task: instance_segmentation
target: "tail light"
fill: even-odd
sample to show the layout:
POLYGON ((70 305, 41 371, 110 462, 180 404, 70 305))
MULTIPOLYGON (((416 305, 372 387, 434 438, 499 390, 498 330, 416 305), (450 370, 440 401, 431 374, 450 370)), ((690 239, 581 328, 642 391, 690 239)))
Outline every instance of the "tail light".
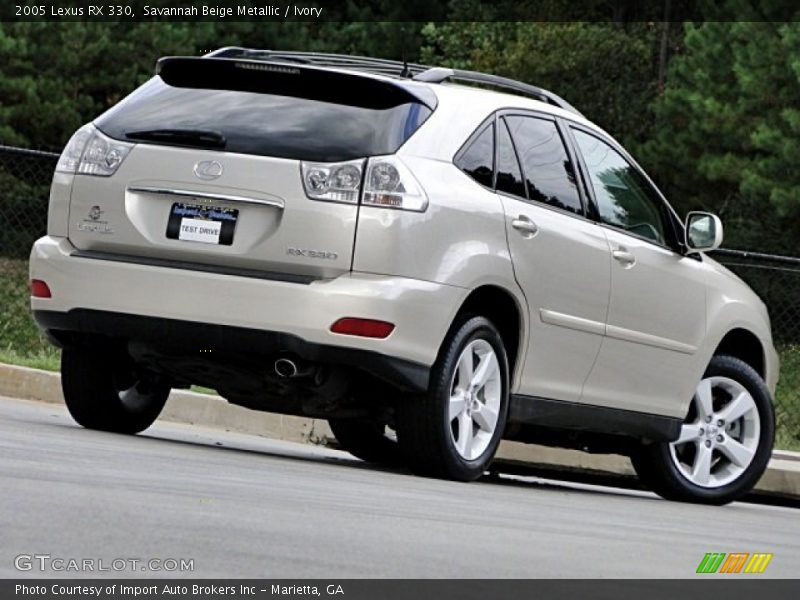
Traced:
POLYGON ((88 124, 80 128, 71 138, 64 149, 58 161, 56 168, 57 172, 82 174, 108 177, 115 173, 132 148, 134 144, 114 140, 103 134, 92 125, 88 124))
POLYGON ((339 163, 316 163, 302 162, 301 167, 303 183, 307 195, 310 199, 353 204, 358 204, 364 160, 358 160, 339 163))
POLYGON ((362 204, 379 207, 422 212, 426 210, 428 202, 426 195, 408 168, 395 156, 382 156, 367 159, 337 163, 319 163, 301 162, 303 186, 307 195, 310 199, 354 204, 358 203, 360 194, 362 204))
POLYGON ((389 336, 395 327, 392 323, 378 320, 355 318, 342 318, 335 322, 330 328, 333 333, 363 337, 383 339, 389 336))
POLYGON ((422 212, 427 208, 428 200, 421 187, 407 167, 395 156, 369 158, 368 163, 362 204, 381 207, 422 212))
POLYGON ((38 298, 51 298, 52 294, 48 285, 44 281, 35 279, 31 281, 31 296, 38 298))

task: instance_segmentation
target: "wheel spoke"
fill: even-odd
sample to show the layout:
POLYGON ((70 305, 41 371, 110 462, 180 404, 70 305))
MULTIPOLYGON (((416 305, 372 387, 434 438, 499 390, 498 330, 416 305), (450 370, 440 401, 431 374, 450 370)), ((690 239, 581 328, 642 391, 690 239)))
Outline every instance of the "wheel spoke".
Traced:
POLYGON ((698 423, 686 423, 681 428, 680 435, 678 439, 673 442, 675 444, 683 444, 689 442, 695 441, 700 438, 700 433, 701 425, 698 423))
POLYGON ((483 430, 489 433, 493 432, 496 426, 497 420, 497 412, 493 409, 485 404, 481 404, 479 410, 473 413, 472 417, 479 427, 483 430))
POLYGON ((461 389, 466 390, 470 383, 473 377, 473 352, 468 350, 464 352, 460 358, 458 365, 458 388, 461 389))
POLYGON ((458 391, 451 396, 449 404, 449 415, 448 422, 451 422, 459 416, 464 410, 466 406, 466 401, 463 392, 458 391))
POLYGON ((489 379, 497 372, 497 362, 494 353, 487 353, 481 360, 471 380, 471 386, 477 391, 484 387, 489 379))
POLYGON ((741 391, 718 415, 718 417, 728 423, 734 422, 755 408, 755 403, 751 395, 746 391, 741 391))
POLYGON ((750 463, 755 452, 738 441, 728 436, 727 435, 723 443, 718 444, 717 448, 736 465, 743 468, 747 467, 750 463))
POLYGON ((692 478, 696 484, 703 485, 707 485, 710 479, 711 462, 712 454, 712 450, 703 444, 698 444, 696 457, 692 469, 692 478))
POLYGON ((713 404, 712 385, 710 380, 705 379, 700 382, 697 388, 695 395, 695 400, 697 407, 699 416, 704 419, 713 414, 713 404))
POLYGON ((459 425, 459 434, 457 442, 457 448, 460 454, 469 459, 471 455, 471 447, 473 435, 473 422, 471 417, 466 412, 462 412, 458 419, 459 425))

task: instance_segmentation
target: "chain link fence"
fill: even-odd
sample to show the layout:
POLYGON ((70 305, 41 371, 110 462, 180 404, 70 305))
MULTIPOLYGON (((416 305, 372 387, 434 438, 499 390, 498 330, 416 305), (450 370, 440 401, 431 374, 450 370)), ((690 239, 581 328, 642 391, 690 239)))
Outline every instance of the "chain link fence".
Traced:
MULTIPOLYGON (((0 145, 0 278, 0 306, 0 360, 9 349, 23 354, 46 351, 47 345, 39 339, 28 315, 27 282, 27 259, 32 243, 45 232, 50 182, 59 154, 0 145)), ((760 295, 769 308, 776 345, 781 356, 781 379, 776 396, 778 412, 778 447, 800 450, 800 301, 800 258, 783 257, 731 250, 721 250, 714 253, 714 257, 740 276, 760 295)))
POLYGON ((46 229, 47 211, 50 183, 59 155, 55 153, 4 146, 0 145, 0 257, 9 258, 22 258, 27 257, 34 240, 41 236, 46 229))
POLYGON ((731 250, 717 250, 713 257, 734 272, 745 281, 757 292, 769 309, 774 341, 781 360, 781 374, 776 395, 777 421, 777 448, 800 450, 800 301, 800 258, 769 255, 760 253, 731 250))

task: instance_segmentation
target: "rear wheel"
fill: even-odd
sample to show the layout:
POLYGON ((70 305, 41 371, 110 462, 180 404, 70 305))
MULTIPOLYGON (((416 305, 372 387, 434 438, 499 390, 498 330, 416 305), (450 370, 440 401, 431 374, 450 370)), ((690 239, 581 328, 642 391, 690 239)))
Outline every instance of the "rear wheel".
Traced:
POLYGON ((160 413, 170 393, 170 386, 158 377, 137 367, 126 353, 118 350, 75 347, 63 349, 61 362, 62 386, 66 406, 76 422, 86 428, 121 433, 133 434, 143 431, 153 423, 160 413))
POLYGON ((665 498, 676 500, 712 504, 723 504, 737 499, 752 489, 767 467, 774 441, 774 410, 769 392, 757 372, 741 360, 728 356, 716 356, 712 360, 696 391, 677 440, 642 447, 641 452, 631 457, 633 465, 643 482, 665 498))
POLYGON ((400 453, 396 436, 383 421, 369 419, 329 419, 330 428, 343 450, 366 462, 391 466, 400 465, 400 453))
POLYGON ((489 465, 501 440, 505 426, 508 407, 508 369, 505 349, 499 333, 490 321, 483 317, 463 318, 451 329, 432 370, 428 394, 422 397, 405 399, 398 407, 398 436, 404 458, 413 471, 423 475, 467 481, 479 478, 489 465))

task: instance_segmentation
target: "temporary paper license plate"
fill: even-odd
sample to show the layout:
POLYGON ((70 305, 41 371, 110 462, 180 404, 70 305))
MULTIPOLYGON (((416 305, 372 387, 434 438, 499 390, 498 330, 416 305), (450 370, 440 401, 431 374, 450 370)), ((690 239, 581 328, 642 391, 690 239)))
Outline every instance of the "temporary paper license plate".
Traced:
POLYGON ((167 225, 166 238, 221 245, 231 245, 238 215, 238 210, 218 207, 173 203, 167 225))

